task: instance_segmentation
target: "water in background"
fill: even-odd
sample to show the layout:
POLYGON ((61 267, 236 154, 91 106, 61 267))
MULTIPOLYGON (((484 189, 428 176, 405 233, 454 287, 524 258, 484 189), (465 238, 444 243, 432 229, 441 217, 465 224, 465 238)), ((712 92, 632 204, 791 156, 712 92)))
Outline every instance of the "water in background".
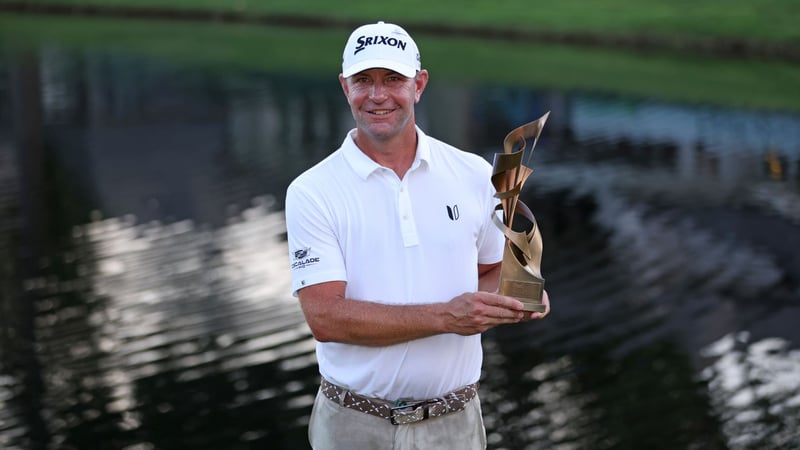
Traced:
MULTIPOLYGON (((305 429, 318 382, 313 341, 290 291, 282 202, 288 181, 336 148, 353 122, 334 75, 317 78, 265 73, 214 74, 120 54, 66 52, 48 48, 0 60, 0 447, 11 449, 196 449, 307 448, 305 429)), ((546 321, 497 328, 484 335, 485 360, 481 391, 490 449, 792 448, 800 446, 800 190, 800 119, 797 115, 656 102, 592 94, 458 83, 433 77, 418 109, 419 123, 430 134, 491 159, 508 130, 552 110, 535 155, 523 200, 535 211, 544 239, 543 268, 554 311, 546 321)))

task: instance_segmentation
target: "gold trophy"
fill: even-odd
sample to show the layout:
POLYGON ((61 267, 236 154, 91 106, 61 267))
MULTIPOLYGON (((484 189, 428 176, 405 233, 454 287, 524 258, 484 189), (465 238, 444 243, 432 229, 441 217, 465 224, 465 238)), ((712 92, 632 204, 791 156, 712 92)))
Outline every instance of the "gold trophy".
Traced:
POLYGON ((519 198, 522 187, 533 170, 522 163, 526 147, 526 140, 534 138, 530 150, 531 155, 550 112, 549 111, 540 118, 517 128, 508 133, 504 140, 504 153, 496 153, 494 157, 493 172, 491 179, 496 191, 495 197, 501 201, 492 215, 495 223, 504 233, 506 240, 500 275, 499 290, 501 294, 517 298, 523 303, 525 312, 546 312, 546 306, 542 301, 545 281, 541 274, 542 240, 535 218, 529 208, 519 198), (512 230, 513 220, 516 214, 524 216, 530 223, 525 230, 519 231, 512 230), (502 211, 502 220, 498 216, 497 211, 502 211))

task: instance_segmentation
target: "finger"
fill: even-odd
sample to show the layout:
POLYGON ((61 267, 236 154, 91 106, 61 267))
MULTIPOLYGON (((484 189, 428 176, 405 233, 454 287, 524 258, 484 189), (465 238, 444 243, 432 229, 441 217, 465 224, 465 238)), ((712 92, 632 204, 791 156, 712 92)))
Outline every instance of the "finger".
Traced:
POLYGON ((548 304, 545 311, 543 312, 532 312, 530 316, 531 321, 532 320, 537 320, 545 318, 550 312, 550 308, 548 304))
POLYGON ((505 309, 510 309, 516 311, 521 311, 524 306, 522 302, 515 298, 506 296, 499 294, 493 294, 482 298, 484 303, 491 306, 494 306, 505 309))
POLYGON ((482 316, 496 323, 512 323, 520 321, 524 316, 524 311, 505 307, 491 306, 485 309, 482 316))
POLYGON ((546 290, 544 292, 543 290, 542 302, 545 306, 545 311, 542 313, 537 313, 539 317, 536 317, 540 319, 545 317, 549 314, 551 309, 550 305, 549 296, 546 290))
POLYGON ((502 319, 511 318, 515 317, 523 312, 521 304, 517 305, 513 302, 501 302, 489 301, 483 302, 483 306, 475 311, 486 317, 502 319))

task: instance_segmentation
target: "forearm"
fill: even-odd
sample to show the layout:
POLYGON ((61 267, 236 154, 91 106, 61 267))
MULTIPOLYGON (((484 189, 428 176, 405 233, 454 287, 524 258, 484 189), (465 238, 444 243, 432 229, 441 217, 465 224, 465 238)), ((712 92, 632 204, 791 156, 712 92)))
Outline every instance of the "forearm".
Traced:
POLYGON ((447 314, 443 304, 391 305, 343 298, 339 298, 333 301, 308 302, 301 303, 308 322, 316 339, 322 342, 336 342, 372 346, 384 346, 408 341, 446 332, 444 315, 447 314))
MULTIPOLYGON (((335 342, 371 346, 385 346, 444 333, 467 335, 481 333, 494 326, 505 323, 514 323, 522 319, 522 303, 515 299, 487 292, 469 292, 459 295, 444 303, 395 305, 345 298, 345 282, 335 281, 309 286, 298 291, 301 307, 314 336, 319 342, 335 342)), ((498 269, 492 264, 479 269, 480 277, 485 279, 488 286, 495 275, 491 272, 498 269)))

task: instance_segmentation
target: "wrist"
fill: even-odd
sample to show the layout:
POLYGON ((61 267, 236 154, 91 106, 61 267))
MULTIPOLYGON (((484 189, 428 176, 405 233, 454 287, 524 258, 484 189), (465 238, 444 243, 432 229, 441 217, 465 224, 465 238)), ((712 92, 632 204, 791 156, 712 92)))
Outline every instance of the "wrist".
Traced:
POLYGON ((428 315, 431 319, 432 330, 434 334, 441 334, 454 332, 450 329, 448 317, 449 317, 448 308, 449 302, 445 302, 443 303, 434 303, 430 304, 430 314, 428 315))

